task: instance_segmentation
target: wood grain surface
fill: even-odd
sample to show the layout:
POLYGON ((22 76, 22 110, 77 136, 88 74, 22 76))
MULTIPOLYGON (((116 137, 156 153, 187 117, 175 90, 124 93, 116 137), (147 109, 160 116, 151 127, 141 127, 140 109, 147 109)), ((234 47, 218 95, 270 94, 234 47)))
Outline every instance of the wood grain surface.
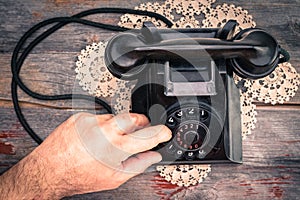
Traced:
MULTIPOLYGON (((165 181, 155 172, 148 172, 134 178, 116 190, 73 196, 65 199, 300 199, 300 91, 295 97, 283 105, 272 106, 267 104, 257 104, 258 113, 256 127, 253 132, 243 143, 244 164, 240 165, 212 165, 212 171, 202 184, 188 188, 172 185, 165 181)), ((37 145, 27 134, 19 123, 12 106, 10 86, 12 76, 10 70, 10 61, 13 49, 20 38, 30 27, 43 20, 53 17, 71 15, 87 9, 102 7, 124 7, 131 8, 147 1, 143 0, 119 1, 113 0, 109 1, 105 0, 98 1, 86 0, 43 0, 39 1, 25 0, 0 0, 0 172, 4 172, 33 150, 37 145)), ((70 24, 63 28, 38 45, 26 60, 20 75, 28 87, 37 92, 48 94, 58 94, 69 93, 75 90, 78 92, 83 93, 75 79, 75 61, 81 50, 88 44, 107 39, 116 33, 74 24, 70 24)), ((291 56, 290 62, 300 73, 300 0, 276 0, 254 1, 245 0, 223 1, 216 0, 215 6, 223 3, 234 4, 248 10, 253 17, 258 27, 264 28, 278 39, 279 43, 290 52, 291 56)), ((72 101, 39 101, 31 98, 19 91, 20 100, 25 116, 32 127, 38 134, 44 138, 57 126, 71 115, 77 112, 93 108, 87 103, 82 103, 76 108, 72 107, 72 101)), ((100 15, 90 18, 98 21, 115 24, 119 21, 119 15, 100 15)))

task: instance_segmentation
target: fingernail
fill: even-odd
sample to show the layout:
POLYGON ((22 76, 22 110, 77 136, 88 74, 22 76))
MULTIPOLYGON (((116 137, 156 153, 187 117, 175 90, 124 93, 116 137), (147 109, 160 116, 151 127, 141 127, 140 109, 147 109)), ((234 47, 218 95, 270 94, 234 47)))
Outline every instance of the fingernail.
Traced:
POLYGON ((135 115, 131 115, 131 119, 134 124, 138 121, 138 117, 135 115))
POLYGON ((148 152, 152 154, 149 160, 151 163, 152 164, 160 162, 162 159, 162 157, 160 153, 158 152, 150 151, 148 152))
POLYGON ((154 157, 153 155, 153 161, 152 159, 153 163, 157 163, 161 161, 162 159, 162 158, 161 154, 157 153, 154 157))

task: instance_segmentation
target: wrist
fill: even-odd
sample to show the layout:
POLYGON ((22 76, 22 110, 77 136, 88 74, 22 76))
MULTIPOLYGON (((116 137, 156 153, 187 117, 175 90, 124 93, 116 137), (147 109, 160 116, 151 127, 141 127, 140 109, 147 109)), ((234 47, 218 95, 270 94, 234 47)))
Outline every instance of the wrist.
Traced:
POLYGON ((33 152, 27 156, 0 177, 0 199, 46 199, 58 199, 62 197, 60 193, 54 188, 52 183, 47 180, 48 173, 47 168, 44 162, 39 157, 36 153, 33 152))
POLYGON ((32 175, 37 174, 36 178, 35 178, 39 188, 38 189, 40 194, 40 198, 47 199, 59 199, 63 197, 66 192, 64 184, 62 184, 61 177, 60 177, 56 175, 56 171, 50 163, 48 159, 44 157, 46 156, 45 155, 41 155, 35 151, 33 151, 24 161, 24 162, 27 166, 29 162, 35 165, 32 170, 33 171, 27 172, 34 174, 32 175), (33 170, 37 170, 34 173, 33 170))
MULTIPOLYGON (((76 181, 80 176, 73 171, 77 169, 80 162, 78 160, 70 159, 71 155, 75 154, 82 158, 86 154, 82 155, 82 151, 85 150, 78 145, 71 146, 67 143, 71 142, 65 138, 68 135, 66 131, 61 130, 57 132, 55 130, 44 142, 33 151, 31 156, 36 160, 37 166, 41 172, 42 177, 39 181, 41 186, 51 194, 54 196, 52 198, 58 199, 64 197, 82 193, 83 186, 76 181), (59 139, 61 140, 56 140, 57 136, 56 133, 62 133, 66 133, 59 139)), ((80 140, 76 137, 71 138, 78 142, 75 144, 80 144, 80 140)))
POLYGON ((72 174, 68 169, 67 165, 68 161, 64 159, 65 157, 64 153, 51 152, 51 154, 44 152, 45 148, 39 148, 42 146, 39 146, 32 152, 31 159, 35 161, 37 170, 40 175, 40 179, 38 180, 40 187, 41 191, 44 193, 43 198, 59 199, 63 197, 72 195, 78 193, 74 189, 69 181, 72 175, 72 174))

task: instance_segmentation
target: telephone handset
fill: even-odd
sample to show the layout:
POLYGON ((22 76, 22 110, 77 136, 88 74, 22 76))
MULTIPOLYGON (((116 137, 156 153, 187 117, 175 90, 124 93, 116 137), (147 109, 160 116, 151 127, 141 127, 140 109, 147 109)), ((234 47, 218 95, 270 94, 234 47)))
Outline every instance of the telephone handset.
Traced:
POLYGON ((105 58, 107 66, 111 73, 119 78, 130 79, 134 79, 144 68, 150 60, 163 61, 175 59, 179 56, 185 58, 198 58, 210 56, 213 60, 223 58, 227 60, 228 66, 232 68, 238 75, 244 78, 248 78, 257 79, 269 75, 279 63, 280 57, 282 50, 275 39, 263 29, 251 28, 240 31, 237 35, 233 36, 234 31, 236 24, 235 20, 230 20, 224 27, 219 29, 215 28, 183 29, 158 29, 150 22, 146 22, 140 31, 128 32, 117 35, 110 40, 106 48, 105 58))

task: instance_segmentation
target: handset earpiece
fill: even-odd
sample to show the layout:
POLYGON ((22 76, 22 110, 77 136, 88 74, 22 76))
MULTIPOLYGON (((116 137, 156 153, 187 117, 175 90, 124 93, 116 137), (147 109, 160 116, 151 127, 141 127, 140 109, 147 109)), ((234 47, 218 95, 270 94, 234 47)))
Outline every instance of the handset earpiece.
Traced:
POLYGON ((105 50, 105 62, 108 69, 115 77, 120 78, 127 80, 131 80, 136 79, 139 74, 143 72, 143 71, 146 66, 147 62, 145 55, 141 52, 134 50, 139 47, 142 47, 148 44, 152 44, 160 42, 162 39, 159 31, 152 22, 144 22, 143 27, 139 32, 126 32, 115 36, 109 41, 105 50))
POLYGON ((107 67, 111 74, 120 79, 131 80, 135 79, 144 69, 147 62, 144 56, 140 53, 133 50, 139 46, 143 46, 146 44, 137 36, 139 35, 129 32, 119 34, 113 37, 108 43, 105 50, 105 62, 107 67))
POLYGON ((277 65, 279 63, 289 60, 289 54, 284 50, 280 48, 276 41, 272 36, 265 32, 260 29, 249 28, 241 31, 234 37, 234 32, 237 25, 237 20, 230 20, 217 32, 217 38, 224 40, 228 40, 232 41, 235 40, 239 40, 247 38, 250 39, 252 36, 255 41, 260 40, 265 42, 258 45, 268 46, 268 51, 265 47, 265 52, 258 55, 264 55, 264 58, 257 59, 255 60, 252 58, 247 58, 246 56, 242 57, 234 58, 229 60, 229 64, 237 74, 241 77, 246 78, 250 78, 254 79, 261 78, 271 73, 277 65), (283 54, 283 58, 279 58, 279 54, 283 54), (263 59, 265 59, 264 63, 263 59))
POLYGON ((270 74, 275 68, 278 65, 280 56, 281 49, 276 40, 269 34, 263 30, 254 28, 251 28, 240 31, 234 38, 234 41, 248 40, 249 44, 253 44, 254 49, 256 49, 254 53, 249 52, 251 51, 245 52, 244 56, 237 56, 239 57, 229 59, 229 64, 233 69, 235 73, 241 77, 246 78, 256 79, 264 77, 270 74))

